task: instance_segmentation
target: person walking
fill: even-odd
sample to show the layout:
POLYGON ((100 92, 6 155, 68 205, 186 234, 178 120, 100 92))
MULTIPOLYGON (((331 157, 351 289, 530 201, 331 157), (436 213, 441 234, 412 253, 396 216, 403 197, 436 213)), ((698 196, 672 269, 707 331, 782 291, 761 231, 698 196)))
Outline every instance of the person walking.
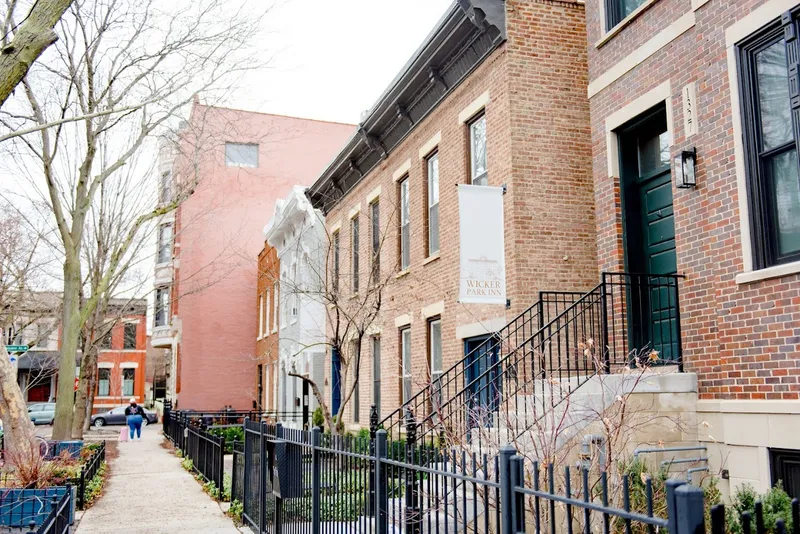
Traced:
POLYGON ((137 404, 135 398, 131 398, 129 406, 125 409, 126 421, 129 428, 129 437, 132 442, 134 439, 134 432, 137 438, 141 441, 141 430, 143 421, 146 416, 143 408, 137 404))

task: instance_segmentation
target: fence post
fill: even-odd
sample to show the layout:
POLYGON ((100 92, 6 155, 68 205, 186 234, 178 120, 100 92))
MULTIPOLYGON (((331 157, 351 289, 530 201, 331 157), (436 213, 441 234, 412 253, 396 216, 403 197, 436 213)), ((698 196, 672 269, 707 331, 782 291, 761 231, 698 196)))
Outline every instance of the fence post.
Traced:
POLYGON ((78 508, 82 510, 84 506, 85 484, 85 468, 82 466, 81 468, 78 489, 78 493, 77 500, 78 508))
POLYGON ((381 429, 376 432, 375 447, 376 451, 374 459, 375 467, 375 480, 376 498, 374 502, 374 515, 376 519, 376 530, 377 534, 388 534, 388 480, 385 475, 384 466, 381 465, 381 461, 387 457, 387 432, 381 429))
POLYGON ((500 507, 507 512, 502 514, 501 528, 500 530, 501 534, 512 534, 512 513, 507 513, 511 511, 512 496, 511 459, 517 452, 511 444, 507 444, 500 447, 499 452, 500 486, 500 507))
POLYGON ((259 533, 266 532, 266 479, 268 471, 267 460, 267 455, 265 433, 266 423, 261 422, 259 426, 260 432, 259 438, 260 471, 258 496, 259 502, 259 533))
POLYGON ((515 492, 514 488, 520 487, 524 487, 524 461, 522 457, 515 454, 511 459, 511 499, 510 503, 512 520, 512 532, 517 533, 525 533, 525 498, 524 494, 515 492))
MULTIPOLYGON (((374 458, 376 454, 375 442, 379 419, 376 405, 372 403, 370 414, 370 433, 369 452, 370 456, 374 458)), ((376 472, 374 460, 370 460, 370 468, 368 490, 368 500, 367 509, 368 513, 374 517, 375 499, 375 480, 376 472)))
POLYGON ((249 468, 248 464, 249 458, 249 451, 247 435, 247 423, 249 422, 249 418, 245 416, 244 423, 244 429, 243 460, 243 479, 242 506, 243 514, 245 514, 247 510, 247 497, 249 486, 249 468))
MULTIPOLYGON (((224 467, 224 463, 226 440, 225 435, 217 437, 219 445, 219 452, 217 457, 218 461, 217 472, 219 483, 220 500, 224 501, 224 473, 225 469, 224 467)), ((232 486, 231 488, 231 494, 232 492, 232 486)))
POLYGON ((321 502, 321 457, 319 449, 321 442, 321 430, 318 426, 311 429, 312 447, 312 534, 320 534, 320 525, 321 515, 320 510, 321 502))
MULTIPOLYGON (((421 534, 421 518, 419 512, 419 491, 417 474, 416 470, 406 467, 405 472, 406 497, 405 508, 406 532, 413 534, 421 534)), ((416 422, 413 414, 410 410, 407 412, 406 433, 406 454, 405 463, 409 465, 416 465, 415 459, 416 447, 416 422)))
POLYGON ((668 529, 670 533, 679 534, 705 534, 704 499, 703 489, 678 480, 667 480, 668 529))

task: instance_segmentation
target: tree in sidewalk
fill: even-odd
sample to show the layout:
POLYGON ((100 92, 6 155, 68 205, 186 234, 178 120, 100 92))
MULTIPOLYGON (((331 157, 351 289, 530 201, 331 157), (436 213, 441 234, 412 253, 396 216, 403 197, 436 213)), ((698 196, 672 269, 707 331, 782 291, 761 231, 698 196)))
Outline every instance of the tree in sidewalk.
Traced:
MULTIPOLYGON (((183 179, 184 188, 174 191, 170 200, 157 206, 155 200, 139 213, 126 212, 126 226, 119 226, 118 244, 110 250, 97 285, 83 295, 85 266, 82 253, 90 218, 102 188, 126 169, 136 167, 136 156, 152 151, 154 140, 176 126, 185 109, 198 92, 212 99, 228 92, 242 73, 260 65, 249 47, 259 27, 258 9, 246 5, 237 10, 221 0, 163 2, 124 0, 100 2, 76 0, 57 27, 61 38, 23 80, 24 98, 14 99, 13 108, 2 122, 10 129, 29 129, 33 134, 15 137, 4 143, 20 167, 38 166, 30 175, 33 186, 51 212, 63 259, 63 298, 61 354, 54 439, 69 438, 73 425, 73 375, 80 333, 117 278, 129 268, 139 239, 162 216, 170 212, 192 193, 196 184, 192 175, 183 179), (67 117, 79 117, 73 122, 64 122, 67 117)), ((148 195, 145 191, 128 189, 120 204, 148 195)))
POLYGON ((52 45, 59 38, 53 29, 74 0, 36 0, 29 8, 28 13, 23 15, 19 0, 6 0, 5 11, 2 16, 0 51, 0 108, 4 104, 14 90, 23 79, 32 65, 48 47, 52 45))

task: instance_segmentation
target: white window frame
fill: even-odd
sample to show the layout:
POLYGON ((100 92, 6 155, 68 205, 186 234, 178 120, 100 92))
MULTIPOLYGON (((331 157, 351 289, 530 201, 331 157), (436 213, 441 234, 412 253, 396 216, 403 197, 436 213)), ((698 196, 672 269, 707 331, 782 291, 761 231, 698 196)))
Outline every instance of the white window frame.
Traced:
POLYGON ((273 333, 277 332, 280 324, 279 292, 279 281, 275 281, 273 284, 273 320, 272 331, 273 333))
POLYGON ((264 312, 263 316, 264 318, 264 329, 263 334, 266 338, 270 331, 270 290, 268 287, 264 292, 264 312))
POLYGON ((488 185, 488 125, 485 110, 481 110, 472 117, 468 123, 469 139, 470 184, 474 185, 488 185), (484 140, 484 152, 486 159, 486 169, 482 174, 477 175, 475 155, 476 153, 474 145, 474 125, 483 122, 485 131, 484 140))
POLYGON ((399 263, 400 269, 402 272, 410 267, 410 249, 411 245, 410 226, 410 180, 408 174, 399 181, 399 182, 400 230, 400 259, 399 263))
POLYGON ((263 338, 264 334, 264 296, 262 293, 259 297, 259 326, 257 339, 263 338))
POLYGON ((439 231, 440 227, 439 192, 439 157, 438 150, 435 150, 426 157, 427 179, 427 228, 428 232, 427 241, 427 256, 430 257, 439 253, 440 249, 439 231), (435 207, 436 213, 435 227, 431 224, 432 218, 431 214, 435 207), (432 248, 431 244, 434 234, 436 238, 436 249, 432 248), (435 162, 435 183, 433 180, 433 162, 435 162))
POLYGON ((409 325, 400 330, 401 368, 401 402, 405 404, 413 395, 412 355, 411 352, 411 329, 409 325))
POLYGON ((430 369, 430 379, 434 392, 434 396, 438 397, 439 403, 441 402, 440 387, 437 382, 441 377, 443 373, 442 346, 442 331, 441 333, 442 322, 439 316, 428 321, 428 342, 430 369), (435 332, 438 326, 438 348, 436 344, 437 336, 435 332))
POLYGON ((156 264, 163 265, 170 263, 172 260, 172 245, 174 236, 173 229, 173 224, 170 222, 159 225, 158 230, 158 239, 156 264), (167 249, 167 258, 162 260, 162 250, 167 249), (164 234, 166 229, 169 229, 169 238, 165 240, 164 234))

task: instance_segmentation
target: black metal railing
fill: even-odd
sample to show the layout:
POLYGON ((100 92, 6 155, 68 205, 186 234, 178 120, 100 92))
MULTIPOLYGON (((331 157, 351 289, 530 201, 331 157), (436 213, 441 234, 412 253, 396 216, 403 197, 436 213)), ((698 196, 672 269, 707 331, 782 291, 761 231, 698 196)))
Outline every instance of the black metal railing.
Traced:
POLYGON ((231 501, 237 501, 241 504, 244 500, 244 441, 237 441, 233 443, 232 462, 231 501))
MULTIPOLYGON (((752 512, 746 511, 737 517, 736 516, 728 517, 724 505, 720 504, 712 507, 710 515, 711 521, 711 534, 724 534, 728 532, 739 532, 743 534, 766 534, 770 533, 781 534, 800 534, 800 501, 796 498, 791 501, 791 517, 784 518, 780 517, 776 519, 774 525, 767 524, 763 501, 756 501, 752 512), (735 525, 727 525, 729 518, 739 522, 735 525)), ((776 512, 772 510, 772 515, 776 512)))
POLYGON ((32 521, 30 525, 30 534, 65 534, 69 532, 71 521, 71 492, 67 492, 60 498, 54 498, 51 503, 52 508, 49 514, 37 530, 35 528, 36 522, 32 521))
POLYGON ((224 488, 224 466, 225 438, 221 436, 216 436, 196 425, 189 424, 186 428, 185 449, 182 449, 186 458, 191 458, 193 469, 208 482, 213 482, 222 496, 224 488))
POLYGON ((87 482, 91 481, 97 474, 101 466, 105 460, 106 446, 105 440, 97 448, 92 450, 90 455, 83 463, 79 476, 68 482, 76 487, 76 502, 78 509, 83 510, 86 505, 86 488, 87 482))
POLYGON ((480 454, 459 449, 430 448, 417 440, 415 421, 410 417, 405 424, 405 441, 391 441, 385 429, 377 430, 374 438, 325 435, 318 428, 306 431, 247 421, 244 444, 242 490, 245 523, 256 533, 302 533, 386 534, 393 532, 444 534, 455 532, 497 532, 501 534, 520 534, 526 532, 652 532, 666 528, 673 534, 695 533, 704 523, 703 489, 679 480, 667 480, 665 502, 658 503, 668 511, 666 518, 656 515, 652 480, 629 479, 626 474, 608 475, 585 469, 560 471, 525 460, 508 444, 496 454, 480 454))
POLYGON ((419 437, 422 442, 442 445, 471 441, 493 428, 495 443, 511 440, 527 430, 598 373, 608 373, 615 367, 632 365, 638 358, 650 364, 675 363, 682 367, 678 297, 678 275, 650 275, 627 273, 604 273, 600 284, 587 293, 548 291, 540 292, 540 299, 498 332, 490 337, 379 423, 397 438, 404 432, 404 420, 410 412, 420 419, 419 437))

